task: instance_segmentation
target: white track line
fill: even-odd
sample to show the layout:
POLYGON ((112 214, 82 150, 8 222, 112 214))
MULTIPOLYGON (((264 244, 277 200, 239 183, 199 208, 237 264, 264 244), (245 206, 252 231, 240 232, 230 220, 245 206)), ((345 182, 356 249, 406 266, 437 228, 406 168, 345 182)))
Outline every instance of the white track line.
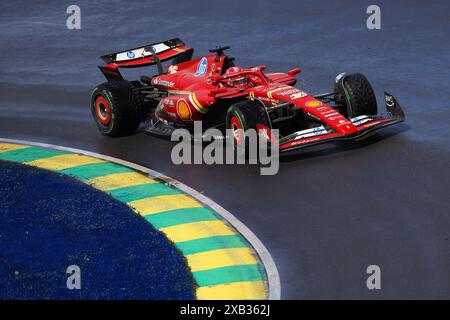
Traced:
POLYGON ((158 178, 190 195, 205 205, 210 207, 222 217, 240 233, 253 246, 265 268, 267 274, 270 300, 279 300, 281 296, 281 288, 279 274, 276 266, 271 255, 263 244, 250 229, 232 214, 212 200, 181 182, 149 168, 123 160, 93 152, 67 147, 44 143, 33 142, 31 141, 0 138, 0 142, 22 144, 81 154, 105 160, 129 167, 147 174, 152 178, 158 178))

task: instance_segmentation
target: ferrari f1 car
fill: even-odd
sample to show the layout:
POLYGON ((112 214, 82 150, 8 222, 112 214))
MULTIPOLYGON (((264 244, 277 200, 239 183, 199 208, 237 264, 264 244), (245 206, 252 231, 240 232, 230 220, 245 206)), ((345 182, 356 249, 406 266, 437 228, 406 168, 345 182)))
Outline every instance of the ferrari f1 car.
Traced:
POLYGON ((108 81, 93 89, 91 100, 91 111, 100 132, 108 136, 120 136, 129 134, 140 128, 152 134, 168 136, 177 128, 192 128, 194 121, 202 121, 203 128, 231 128, 236 145, 244 143, 241 133, 248 129, 254 129, 270 138, 273 129, 279 129, 279 151, 283 152, 327 142, 341 140, 358 140, 369 136, 381 128, 404 121, 405 115, 395 98, 385 92, 386 115, 378 115, 376 97, 368 80, 361 74, 342 73, 335 78, 333 92, 313 95, 294 87, 301 69, 297 68, 284 73, 265 73, 264 65, 245 68, 236 66, 233 58, 223 52, 230 47, 220 47, 210 50, 210 55, 193 59, 193 49, 188 47, 178 38, 102 56, 107 65, 98 67, 108 81), (118 69, 156 65, 159 72, 153 76, 141 76, 140 81, 126 81, 118 69), (162 62, 171 60, 165 69, 162 62))

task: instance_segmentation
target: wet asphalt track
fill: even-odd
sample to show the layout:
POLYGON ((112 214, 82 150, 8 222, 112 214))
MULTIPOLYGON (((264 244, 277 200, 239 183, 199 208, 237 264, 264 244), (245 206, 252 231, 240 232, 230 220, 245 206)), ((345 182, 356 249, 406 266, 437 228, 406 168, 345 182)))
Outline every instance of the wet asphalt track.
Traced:
POLYGON ((0 137, 52 143, 99 152, 145 165, 180 180, 207 195, 229 210, 254 231, 270 251, 279 269, 283 299, 322 298, 450 298, 450 227, 449 196, 450 128, 449 124, 450 28, 448 21, 449 1, 376 1, 382 8, 382 31, 368 31, 365 26, 367 1, 324 1, 228 1, 225 6, 222 2, 194 1, 176 2, 158 1, 139 4, 108 1, 76 1, 82 10, 82 31, 70 31, 65 28, 65 10, 68 4, 57 1, 21 1, 2 3, 0 13, 2 59, 0 63, 0 137), (342 71, 362 72, 371 80, 381 102, 383 88, 395 95, 408 115, 406 124, 387 129, 365 142, 324 146, 284 157, 277 176, 260 176, 257 166, 174 166, 170 159, 171 143, 141 134, 117 139, 104 138, 97 133, 88 108, 90 87, 104 80, 96 69, 101 54, 177 36, 196 49, 196 54, 205 54, 207 49, 219 44, 232 45, 230 52, 242 66, 266 64, 271 71, 285 71, 301 65, 306 91, 317 93, 329 90, 334 77, 342 71), (367 291, 365 268, 375 263, 382 268, 382 291, 367 291))

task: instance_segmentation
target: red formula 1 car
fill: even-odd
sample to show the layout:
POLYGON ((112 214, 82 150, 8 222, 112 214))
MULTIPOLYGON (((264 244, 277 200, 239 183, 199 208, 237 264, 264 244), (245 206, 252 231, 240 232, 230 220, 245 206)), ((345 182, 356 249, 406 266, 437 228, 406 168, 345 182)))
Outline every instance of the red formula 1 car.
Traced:
POLYGON ((100 132, 109 136, 129 135, 144 123, 143 130, 150 133, 169 136, 175 128, 192 128, 194 121, 202 121, 203 127, 231 128, 236 144, 244 142, 238 133, 248 129, 263 130, 265 136, 271 137, 271 129, 279 129, 279 147, 281 152, 332 141, 364 138, 384 127, 402 122, 406 118, 400 106, 392 95, 385 93, 386 115, 377 115, 377 102, 371 85, 363 75, 342 73, 335 79, 333 92, 313 96, 295 87, 296 76, 301 70, 297 68, 284 73, 264 73, 265 66, 242 68, 235 66, 233 58, 223 54, 228 47, 221 47, 211 50, 208 56, 192 59, 193 49, 188 47, 179 38, 103 56, 106 66, 99 67, 108 81, 93 89, 91 100, 91 110, 100 132), (122 76, 118 68, 130 68, 154 65, 158 66, 158 74, 151 77, 143 75, 139 81, 127 81, 122 76), (164 72, 162 62, 172 60, 164 72))

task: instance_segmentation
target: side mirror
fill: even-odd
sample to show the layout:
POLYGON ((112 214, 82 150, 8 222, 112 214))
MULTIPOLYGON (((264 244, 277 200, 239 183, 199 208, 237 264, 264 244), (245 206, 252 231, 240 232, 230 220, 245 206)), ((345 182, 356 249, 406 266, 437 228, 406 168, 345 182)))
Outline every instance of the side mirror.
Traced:
POLYGON ((259 65, 261 66, 257 66, 249 68, 250 69, 253 71, 258 71, 263 72, 266 68, 266 66, 264 65, 259 65))
POLYGON ((293 76, 301 72, 301 69, 300 68, 296 68, 294 69, 293 69, 289 71, 288 70, 288 75, 293 76))

